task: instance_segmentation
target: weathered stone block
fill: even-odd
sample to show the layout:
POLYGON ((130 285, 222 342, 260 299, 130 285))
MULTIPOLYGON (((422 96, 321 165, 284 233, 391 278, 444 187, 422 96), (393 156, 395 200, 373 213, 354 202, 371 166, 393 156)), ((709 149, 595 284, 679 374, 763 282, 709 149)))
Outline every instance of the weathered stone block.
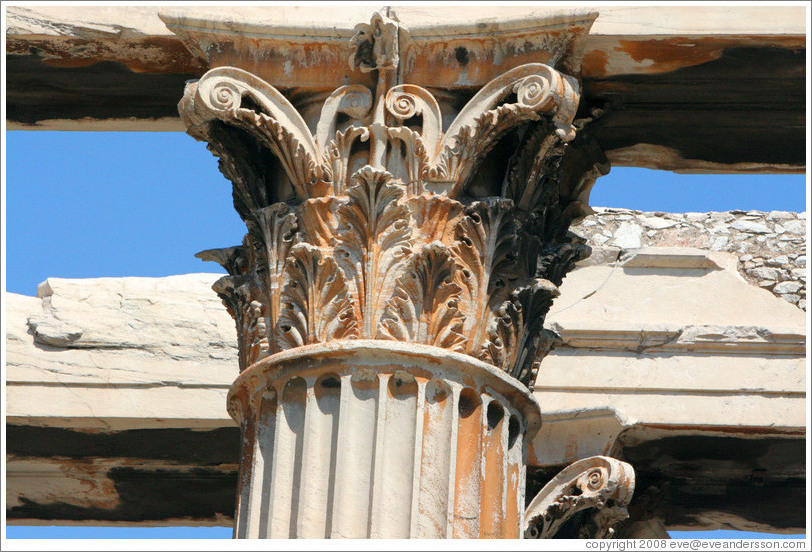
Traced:
POLYGON ((785 231, 790 232, 796 234, 804 234, 806 230, 806 224, 804 220, 792 220, 786 222, 783 224, 785 231))
POLYGON ((677 225, 678 223, 676 221, 667 219, 660 217, 654 216, 656 217, 641 217, 641 221, 642 225, 648 228, 656 229, 660 229, 669 228, 677 225))
POLYGON ((790 259, 785 255, 781 255, 773 258, 768 258, 765 263, 768 266, 780 266, 788 264, 790 259))
POLYGON ((624 221, 616 231, 613 239, 611 243, 618 247, 626 249, 636 249, 642 247, 642 241, 641 239, 643 230, 639 225, 627 222, 624 221))
POLYGON ((743 220, 738 220, 731 224, 731 228, 742 232, 758 234, 765 234, 770 232, 770 229, 763 223, 751 221, 743 220))
POLYGON ((755 277, 764 280, 778 280, 780 276, 780 272, 774 268, 758 267, 760 268, 755 268, 750 271, 750 274, 755 277))
POLYGON ((795 294, 803 287, 800 283, 788 281, 784 281, 777 284, 774 289, 775 292, 786 296, 786 294, 795 294))

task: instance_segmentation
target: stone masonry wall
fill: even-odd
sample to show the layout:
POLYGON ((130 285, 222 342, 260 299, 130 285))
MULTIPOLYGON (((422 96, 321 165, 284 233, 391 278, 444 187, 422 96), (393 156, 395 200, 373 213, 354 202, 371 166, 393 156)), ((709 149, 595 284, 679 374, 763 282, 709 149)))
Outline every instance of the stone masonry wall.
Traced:
POLYGON ((594 207, 596 213, 572 228, 574 232, 586 238, 591 246, 620 250, 651 246, 664 247, 690 247, 735 253, 739 258, 739 270, 743 277, 752 284, 769 290, 778 296, 806 311, 806 212, 798 213, 779 211, 740 211, 697 213, 642 212, 634 210, 594 207))

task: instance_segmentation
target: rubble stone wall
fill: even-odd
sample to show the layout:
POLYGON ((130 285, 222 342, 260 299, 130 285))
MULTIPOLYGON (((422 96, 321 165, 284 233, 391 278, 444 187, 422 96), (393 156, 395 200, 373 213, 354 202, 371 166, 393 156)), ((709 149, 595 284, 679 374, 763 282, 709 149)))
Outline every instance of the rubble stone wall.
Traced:
POLYGON ((806 311, 806 212, 798 213, 782 211, 740 211, 697 213, 642 212, 635 210, 594 207, 596 213, 572 228, 574 232, 586 238, 592 247, 624 250, 650 246, 665 247, 690 247, 735 253, 739 258, 739 271, 748 282, 767 290, 806 311))

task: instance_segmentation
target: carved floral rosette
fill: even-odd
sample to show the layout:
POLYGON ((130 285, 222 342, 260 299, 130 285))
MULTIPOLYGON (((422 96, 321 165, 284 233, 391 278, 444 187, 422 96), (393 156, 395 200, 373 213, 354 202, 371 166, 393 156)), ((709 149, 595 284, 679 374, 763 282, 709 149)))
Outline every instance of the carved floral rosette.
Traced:
POLYGON ((579 98, 577 81, 542 63, 517 66, 485 85, 446 126, 437 100, 427 89, 411 84, 394 85, 376 94, 359 84, 340 87, 324 101, 319 119, 312 130, 294 106, 274 87, 246 71, 230 67, 215 68, 188 86, 178 108, 191 136, 207 142, 220 161, 221 170, 232 182, 235 207, 249 228, 241 246, 199 253, 200 258, 218 261, 230 273, 214 285, 238 325, 241 370, 278 351, 319 343, 358 339, 393 340, 439 347, 480 359, 532 387, 539 361, 556 342, 555 334, 543 328, 544 318, 567 271, 590 250, 568 230, 570 223, 591 212, 585 201, 596 175, 594 163, 568 162, 566 145, 575 135, 573 124, 579 98))

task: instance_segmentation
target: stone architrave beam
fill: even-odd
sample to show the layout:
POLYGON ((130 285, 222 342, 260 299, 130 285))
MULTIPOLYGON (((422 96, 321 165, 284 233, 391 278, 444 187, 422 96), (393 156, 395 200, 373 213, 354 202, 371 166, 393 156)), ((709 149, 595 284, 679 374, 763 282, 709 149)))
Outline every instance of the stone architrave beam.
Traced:
MULTIPOLYGON (((600 6, 601 14, 583 43, 581 118, 599 117, 590 131, 614 166, 635 166, 684 172, 803 172, 805 164, 805 90, 806 12, 803 6, 600 6)), ((277 70, 272 77, 256 70, 262 63, 248 68, 281 90, 292 92, 308 81, 330 91, 350 82, 364 82, 364 74, 342 66, 355 23, 366 18, 366 8, 325 6, 313 13, 301 7, 238 8, 78 7, 33 6, 7 8, 7 125, 12 129, 111 130, 184 130, 175 108, 184 80, 200 77, 208 68, 229 63, 227 49, 219 63, 195 46, 195 56, 184 47, 184 35, 208 33, 208 44, 240 31, 277 42, 264 55, 277 70), (318 48, 300 48, 302 35, 319 43, 318 48)), ((435 7, 399 6, 398 16, 410 32, 413 46, 404 48, 404 83, 419 83, 430 73, 438 89, 470 91, 514 67, 537 59, 539 29, 548 9, 536 7, 435 7), (424 47, 438 36, 449 43, 445 50, 424 47)))

